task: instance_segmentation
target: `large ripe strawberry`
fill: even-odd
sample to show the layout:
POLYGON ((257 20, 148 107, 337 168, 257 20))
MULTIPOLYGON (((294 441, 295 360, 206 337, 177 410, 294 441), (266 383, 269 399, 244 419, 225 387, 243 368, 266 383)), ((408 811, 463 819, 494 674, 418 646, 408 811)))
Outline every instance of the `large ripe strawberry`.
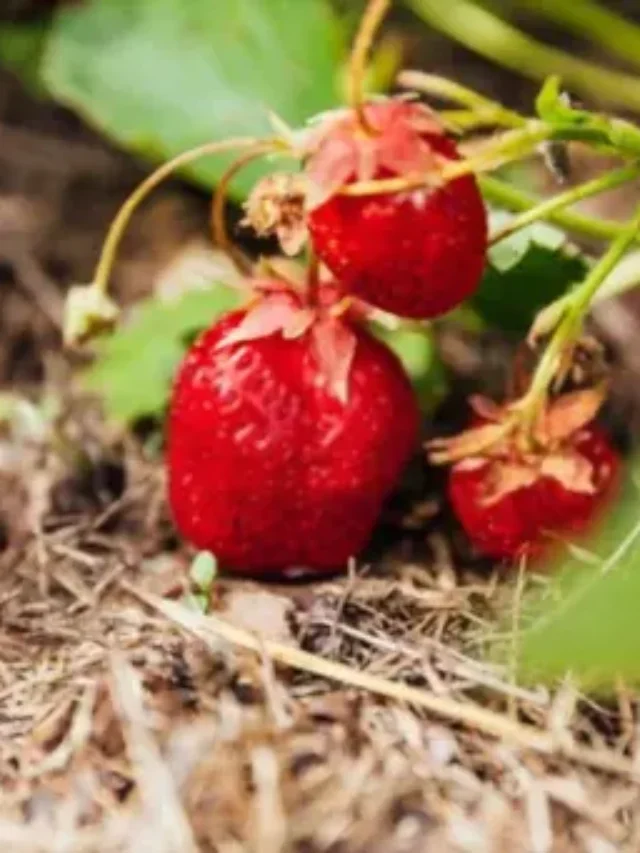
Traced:
POLYGON ((364 134, 351 111, 329 115, 312 131, 306 143, 308 158, 305 171, 311 188, 307 223, 315 252, 350 292, 386 311, 405 317, 430 318, 451 310, 474 292, 482 276, 487 245, 487 224, 485 208, 474 178, 469 175, 438 185, 438 177, 444 166, 459 158, 454 143, 445 136, 429 109, 417 103, 390 100, 367 105, 366 116, 375 133, 364 134), (353 182, 392 177, 413 177, 431 173, 433 186, 398 192, 350 198, 339 191, 353 182))
POLYGON ((523 556, 536 558, 548 553, 562 540, 571 539, 588 531, 609 503, 619 479, 619 458, 602 429, 593 422, 593 414, 600 401, 597 392, 581 391, 558 398, 543 414, 537 425, 531 446, 525 448, 517 431, 500 434, 510 410, 495 408, 482 401, 478 404, 481 412, 472 429, 446 444, 457 460, 450 473, 449 494, 454 511, 470 539, 480 553, 496 558, 514 560, 523 556), (499 439, 482 448, 493 429, 499 439))
POLYGON ((229 314, 206 331, 186 356, 175 382, 170 414, 168 463, 171 507, 179 531, 199 548, 212 550, 227 569, 254 574, 273 574, 291 571, 319 572, 338 569, 366 544, 387 493, 391 490, 412 449, 417 433, 418 412, 410 384, 394 354, 351 319, 332 316, 325 310, 305 307, 300 296, 276 283, 259 283, 263 293, 252 309, 229 314))

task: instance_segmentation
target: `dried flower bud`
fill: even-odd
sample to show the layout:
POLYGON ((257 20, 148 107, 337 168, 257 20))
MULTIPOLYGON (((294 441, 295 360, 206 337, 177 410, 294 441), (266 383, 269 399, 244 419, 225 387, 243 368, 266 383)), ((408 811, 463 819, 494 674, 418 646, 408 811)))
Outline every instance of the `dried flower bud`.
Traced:
POLYGON ((71 288, 67 296, 65 311, 63 337, 66 346, 75 346, 85 342, 113 328, 117 320, 119 313, 118 306, 101 290, 95 284, 75 286, 71 288))

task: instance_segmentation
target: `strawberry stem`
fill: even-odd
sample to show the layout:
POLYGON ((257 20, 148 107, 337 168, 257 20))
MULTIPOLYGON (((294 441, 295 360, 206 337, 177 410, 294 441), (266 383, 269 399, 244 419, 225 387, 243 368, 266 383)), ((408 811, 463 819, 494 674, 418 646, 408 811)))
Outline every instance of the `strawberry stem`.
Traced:
POLYGON ((432 185, 439 185, 471 173, 491 170, 515 160, 519 160, 531 153, 540 143, 550 138, 554 132, 549 126, 539 120, 530 120, 524 128, 508 131, 486 144, 471 156, 461 161, 448 162, 437 172, 433 171, 411 177, 396 177, 385 179, 358 182, 345 185, 341 191, 342 195, 363 196, 385 193, 397 193, 432 185))
POLYGON ((371 46, 380 27, 391 5, 391 0, 370 0, 361 21, 354 43, 350 60, 348 84, 349 88, 349 103, 355 112, 359 124, 363 132, 369 135, 375 135, 376 131, 369 122, 364 107, 364 86, 367 62, 371 46))
POLYGON ((236 138, 228 140, 206 143, 183 153, 162 165, 146 178, 131 194, 123 204, 112 222, 103 246, 93 279, 93 286, 99 293, 106 294, 108 287, 108 280, 120 242, 133 214, 143 200, 168 177, 181 168, 201 158, 239 148, 254 147, 259 143, 263 145, 271 144, 276 150, 286 145, 278 138, 260 141, 253 138, 236 138))
POLYGON ((640 228, 640 206, 635 215, 622 232, 610 245, 607 251, 593 267, 584 281, 569 295, 564 313, 537 367, 528 391, 518 408, 526 423, 532 425, 547 398, 551 387, 558 377, 558 372, 572 350, 581 331, 583 321, 598 290, 632 244, 637 239, 640 228))
POLYGON ((541 202, 513 219, 504 227, 491 236, 489 244, 493 245, 510 236, 517 231, 540 219, 548 219, 554 213, 579 201, 611 189, 638 177, 640 173, 640 166, 635 163, 606 173, 541 202))
POLYGON ((234 161, 223 174, 218 183, 214 193, 211 214, 211 224, 214 240, 218 247, 230 257, 241 274, 246 275, 250 270, 250 266, 242 253, 234 246, 227 229, 226 225, 225 208, 227 200, 228 188, 233 179, 244 167, 269 153, 274 152, 274 146, 272 142, 258 143, 234 161))
POLYGON ((319 261, 315 253, 310 248, 309 253, 307 275, 307 297, 309 304, 313 307, 318 306, 320 280, 319 271, 319 261))
POLYGON ((446 129, 455 134, 460 135, 481 129, 489 128, 493 128, 497 125, 495 114, 492 110, 447 109, 438 112, 438 117, 446 129))
POLYGON ((441 76, 418 71, 407 70, 402 72, 398 75, 397 82, 401 87, 410 89, 456 103, 468 108, 472 114, 476 113, 483 123, 515 128, 526 126, 527 118, 505 107, 501 104, 469 88, 441 76))
MULTIPOLYGON (((538 218, 553 222, 566 230, 579 233, 595 239, 604 240, 612 240, 626 229, 624 224, 610 220, 603 220, 568 210, 551 210, 538 218)), ((520 189, 492 176, 480 176, 479 181, 483 195, 487 200, 511 210, 518 211, 526 211, 541 204, 542 200, 520 189)))

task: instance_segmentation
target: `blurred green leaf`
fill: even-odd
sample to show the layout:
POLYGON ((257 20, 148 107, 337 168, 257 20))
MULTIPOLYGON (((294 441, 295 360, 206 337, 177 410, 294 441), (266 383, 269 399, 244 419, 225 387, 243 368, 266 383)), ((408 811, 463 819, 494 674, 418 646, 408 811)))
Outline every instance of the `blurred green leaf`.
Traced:
MULTIPOLYGON (((565 293, 571 285, 583 279, 587 270, 587 262, 568 245, 566 236, 561 230, 544 223, 534 223, 493 246, 489 252, 488 265, 479 289, 471 301, 472 306, 487 324, 514 335, 522 335, 528 330, 534 318, 543 307, 565 293)), ((491 230, 495 232, 510 220, 510 214, 497 212, 491 215, 491 230)))
POLYGON ((448 389, 447 376, 430 329, 417 327, 404 322, 398 328, 390 330, 376 325, 371 329, 376 336, 390 347, 401 361, 413 384, 422 412, 429 413, 445 397, 448 389))
POLYGON ((19 76, 25 85, 33 94, 40 95, 45 93, 40 74, 41 62, 46 43, 46 39, 49 26, 49 22, 39 21, 31 24, 6 24, 0 27, 0 63, 19 76))
MULTIPOLYGON (((502 240, 489 249, 489 262, 498 272, 508 272, 520 263, 533 245, 556 251, 566 245, 567 241, 566 235, 556 227, 543 222, 537 222, 519 230, 507 238, 502 240)), ((511 214, 501 212, 493 212, 490 216, 490 229, 493 234, 508 224, 512 218, 511 214)))
POLYGON ((85 386, 102 396, 108 413, 118 421, 131 422, 145 416, 157 416, 163 412, 168 400, 172 377, 190 339, 223 312, 237 306, 239 293, 223 285, 216 285, 208 289, 190 291, 176 301, 168 302, 152 299, 139 304, 135 315, 130 322, 101 343, 96 361, 84 376, 85 386))
MULTIPOLYGON (((316 113, 334 105, 337 99, 338 69, 345 52, 344 33, 327 0, 235 0, 221 3, 214 0, 88 0, 77 7, 59 11, 48 42, 42 77, 52 96, 75 110, 125 147, 154 160, 165 160, 205 141, 271 133, 267 112, 272 111, 291 124, 299 125, 316 113)), ((226 155, 196 163, 184 173, 206 187, 212 186, 233 157, 226 155)), ((232 186, 236 195, 244 195, 258 172, 249 168, 232 186)))
POLYGON ((561 78, 557 75, 552 75, 545 81, 536 98, 536 110, 541 119, 552 124, 578 124, 589 120, 589 113, 572 108, 561 90, 561 78))
MULTIPOLYGON (((560 567, 560 574, 552 580, 543 593, 523 601, 526 623, 520 644, 522 673, 528 678, 555 678, 569 671, 587 688, 611 688, 618 677, 637 682, 640 678, 640 623, 638 616, 640 597, 640 496, 637 482, 631 477, 619 507, 606 521, 592 549, 587 552, 591 565, 581 558, 579 550, 560 567)), ((640 470, 636 463, 636 475, 640 470)))

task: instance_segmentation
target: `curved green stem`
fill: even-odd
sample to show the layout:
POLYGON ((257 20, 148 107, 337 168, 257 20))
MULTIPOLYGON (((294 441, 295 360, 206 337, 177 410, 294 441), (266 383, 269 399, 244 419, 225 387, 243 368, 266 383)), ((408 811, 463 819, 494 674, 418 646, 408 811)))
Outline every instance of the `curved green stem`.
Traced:
POLYGON ((132 215, 148 194, 168 177, 181 168, 203 157, 240 148, 246 148, 272 146, 274 151, 287 149, 286 144, 278 138, 267 140, 257 140, 253 138, 237 138, 229 140, 206 143, 182 154, 165 163, 145 179, 126 200, 114 218, 105 239, 93 279, 93 286, 99 293, 106 294, 109 276, 118 247, 132 215))
MULTIPOLYGON (((602 220, 567 210, 551 210, 541 218, 549 221, 569 231, 582 234, 588 237, 600 240, 612 240, 626 229, 624 225, 610 220, 602 220)), ((478 180, 483 194, 486 199, 509 210, 518 211, 527 211, 543 203, 541 199, 492 176, 480 176, 478 180)))
POLYGON ((492 61, 530 78, 541 80, 552 74, 559 74, 575 91, 591 98, 596 97, 620 107, 640 110, 640 84, 635 76, 611 70, 574 57, 557 49, 540 43, 469 0, 405 0, 405 4, 429 24, 470 49, 492 61))
POLYGON ((640 206, 633 218, 626 226, 624 230, 610 245, 607 251, 593 267, 583 283, 569 295, 564 315, 556 329, 537 367, 528 391, 522 401, 520 409, 532 422, 548 394, 567 349, 573 345, 580 333, 583 321, 598 290, 637 237, 640 229, 640 206))
POLYGON ((219 180, 214 193, 211 211, 211 224, 214 241, 218 248, 224 253, 228 255, 241 275, 247 275, 250 271, 250 265, 243 254, 234 246, 227 230, 225 212, 229 185, 235 176, 248 165, 273 150, 272 145, 256 143, 230 165, 219 180))
POLYGON ((640 168, 636 163, 606 173, 537 204, 513 219, 503 228, 491 237, 490 243, 495 244, 508 237, 517 231, 541 219, 549 219, 554 213, 579 201, 598 194, 616 187, 637 177, 640 173, 640 168))

